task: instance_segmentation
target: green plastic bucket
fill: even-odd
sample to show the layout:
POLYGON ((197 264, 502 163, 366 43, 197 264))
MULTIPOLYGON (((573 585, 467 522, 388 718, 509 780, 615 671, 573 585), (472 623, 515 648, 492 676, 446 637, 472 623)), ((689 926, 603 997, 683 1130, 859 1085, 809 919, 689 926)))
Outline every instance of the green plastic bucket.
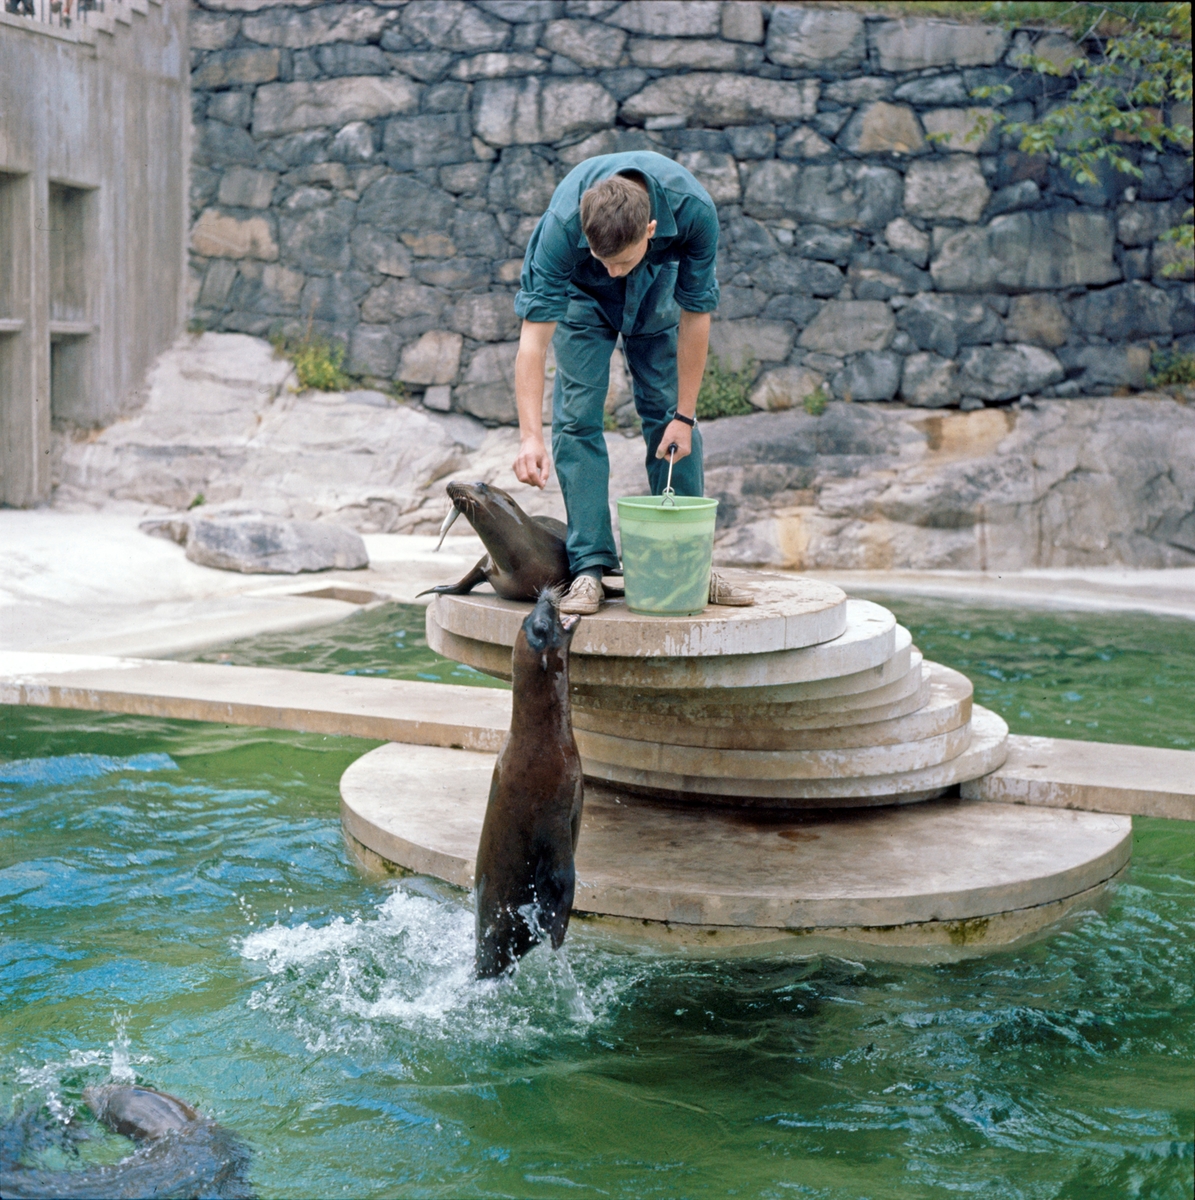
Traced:
POLYGON ((708 602, 717 499, 680 496, 621 497, 618 503, 625 591, 628 608, 637 613, 660 615, 690 615, 702 612, 708 602))

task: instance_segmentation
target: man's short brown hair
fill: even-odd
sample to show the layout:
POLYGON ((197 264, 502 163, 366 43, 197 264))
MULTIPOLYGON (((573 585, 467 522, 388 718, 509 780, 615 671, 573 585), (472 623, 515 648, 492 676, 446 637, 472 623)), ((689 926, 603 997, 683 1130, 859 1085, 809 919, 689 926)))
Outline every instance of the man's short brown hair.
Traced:
POLYGON ((592 253, 600 259, 612 258, 645 237, 650 217, 650 200, 645 188, 623 175, 614 175, 597 183, 585 191, 580 200, 581 227, 592 253))

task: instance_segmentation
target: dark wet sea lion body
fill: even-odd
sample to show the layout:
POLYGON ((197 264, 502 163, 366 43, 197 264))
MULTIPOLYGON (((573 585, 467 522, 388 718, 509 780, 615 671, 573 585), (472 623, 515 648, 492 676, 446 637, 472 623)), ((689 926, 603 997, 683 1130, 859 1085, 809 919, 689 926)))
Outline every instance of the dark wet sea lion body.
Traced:
POLYGON ((157 1197, 213 1197, 219 1200, 248 1200, 254 1195, 247 1179, 251 1159, 248 1149, 232 1132, 205 1118, 180 1099, 144 1086, 107 1085, 84 1089, 84 1099, 102 1125, 139 1143, 136 1152, 118 1163, 72 1171, 47 1171, 21 1164, 46 1146, 84 1137, 42 1111, 24 1111, 5 1122, 0 1134, 4 1162, 0 1163, 0 1194, 7 1200, 66 1200, 150 1200, 157 1197))
POLYGON ((457 514, 465 516, 489 551, 459 583, 437 586, 426 591, 438 594, 466 594, 479 584, 488 581, 497 595, 510 600, 535 600, 543 588, 567 585, 572 579, 565 544, 566 526, 554 517, 530 517, 503 489, 481 482, 467 484, 452 482, 446 488, 455 509, 445 524, 445 531, 457 514))
POLYGON ((577 618, 561 620, 554 595, 544 594, 523 623, 512 654, 513 702, 511 729, 496 763, 476 861, 476 974, 483 979, 500 975, 536 944, 547 938, 558 949, 565 938, 575 890, 574 853, 580 831, 583 797, 581 762, 572 730, 568 678, 568 653, 577 618))

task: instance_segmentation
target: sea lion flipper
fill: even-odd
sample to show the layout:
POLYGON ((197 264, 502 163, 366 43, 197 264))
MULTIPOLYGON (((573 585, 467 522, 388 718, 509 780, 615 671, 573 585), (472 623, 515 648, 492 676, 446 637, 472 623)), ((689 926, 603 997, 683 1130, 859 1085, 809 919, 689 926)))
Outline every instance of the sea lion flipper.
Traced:
POLYGON ((478 584, 486 581, 491 557, 487 555, 480 560, 468 574, 455 584, 439 585, 425 590, 417 594, 416 598, 426 594, 438 594, 461 595, 469 593, 478 584))

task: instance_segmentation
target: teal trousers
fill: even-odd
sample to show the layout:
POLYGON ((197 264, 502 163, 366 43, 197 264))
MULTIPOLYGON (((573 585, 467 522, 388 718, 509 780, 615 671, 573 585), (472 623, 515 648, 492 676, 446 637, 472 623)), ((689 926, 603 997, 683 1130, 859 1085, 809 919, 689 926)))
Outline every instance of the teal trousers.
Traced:
MULTIPOLYGON (((609 464, 604 435, 604 404, 608 389, 610 360, 618 335, 617 330, 599 319, 593 323, 558 322, 553 341, 557 365, 553 397, 552 445, 555 468, 562 487, 568 520, 567 549, 573 574, 592 566, 615 570, 620 564, 613 534, 608 493, 609 464)), ((623 346, 646 448, 646 466, 651 495, 663 493, 668 473, 668 460, 654 457, 664 431, 677 409, 677 327, 673 325, 657 332, 623 337, 623 346)), ((678 495, 702 497, 704 484, 701 433, 694 428, 691 455, 675 464, 671 484, 678 495)))

